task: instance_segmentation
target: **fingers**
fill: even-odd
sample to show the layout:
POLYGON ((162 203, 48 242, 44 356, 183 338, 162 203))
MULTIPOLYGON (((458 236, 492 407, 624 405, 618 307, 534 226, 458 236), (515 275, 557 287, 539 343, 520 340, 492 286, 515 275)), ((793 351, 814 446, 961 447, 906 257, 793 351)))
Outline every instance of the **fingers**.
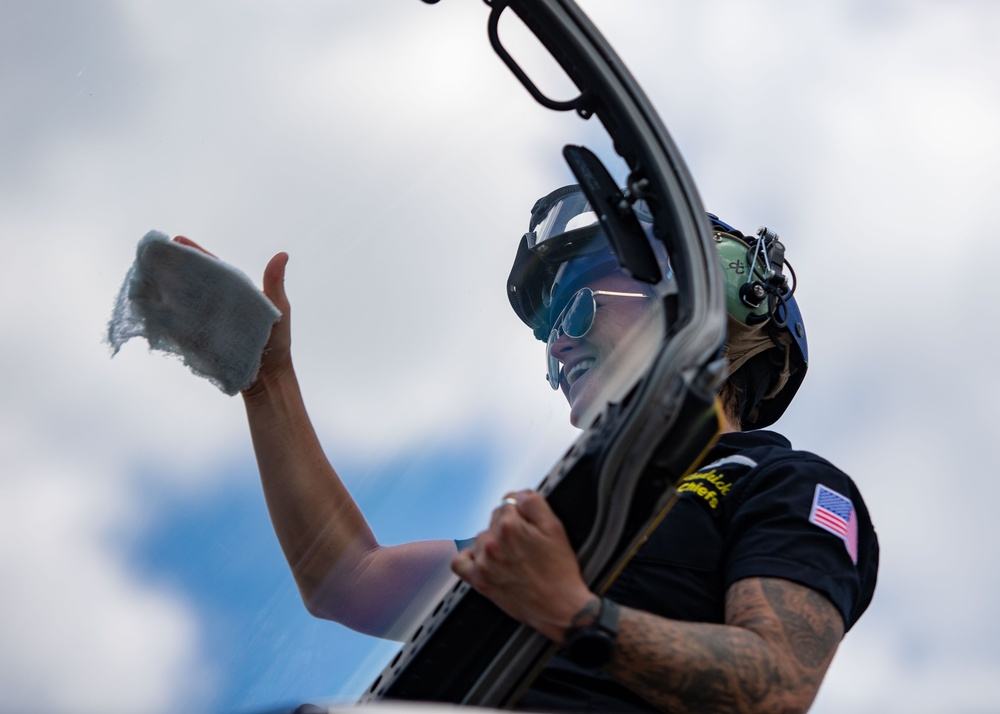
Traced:
POLYGON ((482 594, 489 596, 510 577, 504 573, 509 565, 503 557, 498 558, 489 554, 496 554, 498 544, 490 538, 489 532, 484 532, 476 539, 476 543, 471 547, 461 551, 451 560, 451 568, 452 572, 482 594))
POLYGON ((529 489, 523 489, 518 491, 508 492, 503 498, 500 505, 496 510, 501 510, 507 506, 511 506, 519 510, 521 503, 533 496, 537 496, 537 493, 529 489))
POLYGON ((520 535, 527 529, 532 529, 533 524, 526 517, 522 510, 523 504, 533 499, 537 494, 529 490, 508 493, 501 502, 499 506, 493 510, 489 529, 496 539, 507 542, 520 535))
MULTIPOLYGON (((285 269, 289 257, 287 253, 281 252, 272 257, 265 269, 263 280, 263 292, 283 313, 287 312, 288 301, 284 291, 284 281, 285 269)), ((214 258, 218 257, 185 236, 175 236, 173 240, 177 243, 197 250, 214 258)))
POLYGON ((544 530, 548 530, 555 524, 561 525, 544 496, 537 492, 529 489, 525 489, 507 495, 499 510, 503 509, 508 498, 516 501, 515 509, 519 516, 529 523, 544 530))
MULTIPOLYGON (((255 382, 243 391, 246 397, 255 397, 266 389, 267 383, 288 372, 291 368, 290 348, 291 344, 291 334, 289 320, 290 307, 284 288, 285 269, 289 258, 287 253, 281 252, 272 257, 265 268, 263 276, 263 293, 275 306, 281 314, 280 319, 273 325, 269 338, 261 356, 261 361, 255 382)), ((197 250, 217 260, 216 256, 185 236, 175 236, 173 242, 197 250)))
POLYGON ((193 248, 214 258, 218 258, 214 254, 206 250, 198 244, 191 240, 183 236, 177 236, 172 240, 182 245, 193 248))
POLYGON ((472 548, 468 548, 459 552, 451 561, 451 568, 452 572, 464 581, 468 582, 473 573, 475 566, 473 558, 472 548))
POLYGON ((508 493, 498 507, 493 510, 488 528, 476 537, 471 553, 477 569, 490 568, 494 565, 513 566, 527 559, 538 558, 540 548, 546 550, 552 543, 561 546, 567 542, 563 526, 542 495, 529 489, 508 493))
POLYGON ((489 528, 477 535, 472 547, 459 552, 451 561, 452 572, 477 591, 492 601, 511 617, 532 627, 558 642, 570 620, 590 595, 580 573, 578 562, 561 524, 542 495, 530 490, 508 493, 492 513, 489 528))
POLYGON ((545 497, 533 490, 526 489, 508 493, 491 515, 489 530, 498 538, 506 540, 525 530, 535 531, 565 540, 565 533, 561 522, 552 510, 545 497))
POLYGON ((263 292, 283 314, 287 314, 289 304, 284 287, 285 271, 289 257, 287 253, 281 252, 272 257, 265 269, 263 277, 263 292))

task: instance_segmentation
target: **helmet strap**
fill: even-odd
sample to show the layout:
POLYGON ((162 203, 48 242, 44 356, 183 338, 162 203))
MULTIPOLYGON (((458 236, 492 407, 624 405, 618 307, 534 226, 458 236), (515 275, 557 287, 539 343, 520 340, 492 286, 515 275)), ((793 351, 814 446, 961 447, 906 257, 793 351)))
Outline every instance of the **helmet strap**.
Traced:
POLYGON ((753 424, 756 420, 760 403, 773 397, 783 389, 791 374, 790 355, 791 338, 786 332, 774 334, 765 323, 752 326, 744 325, 728 315, 728 339, 725 353, 730 362, 730 380, 733 384, 741 425, 753 424))

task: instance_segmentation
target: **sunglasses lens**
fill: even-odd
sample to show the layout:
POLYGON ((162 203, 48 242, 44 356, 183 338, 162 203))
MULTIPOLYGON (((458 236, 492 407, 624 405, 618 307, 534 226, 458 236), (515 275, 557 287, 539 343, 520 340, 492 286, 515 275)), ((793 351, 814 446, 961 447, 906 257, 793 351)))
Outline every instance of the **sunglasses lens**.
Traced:
POLYGON ((561 322, 563 332, 573 338, 581 338, 588 332, 593 323, 596 307, 592 290, 588 288, 583 288, 575 294, 565 309, 561 322))

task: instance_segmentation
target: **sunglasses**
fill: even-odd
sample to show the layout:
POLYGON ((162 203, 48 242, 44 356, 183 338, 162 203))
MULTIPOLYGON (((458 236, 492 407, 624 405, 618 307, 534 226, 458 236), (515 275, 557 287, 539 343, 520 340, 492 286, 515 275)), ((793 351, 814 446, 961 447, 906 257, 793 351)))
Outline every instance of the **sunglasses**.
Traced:
POLYGON ((564 333, 570 338, 579 339, 586 335, 592 327, 598 306, 596 299, 597 295, 620 297, 631 297, 649 299, 648 295, 641 293, 594 290, 585 286, 573 295, 554 322, 546 344, 548 367, 547 377, 551 387, 558 390, 561 364, 552 354, 551 348, 554 342, 564 333))

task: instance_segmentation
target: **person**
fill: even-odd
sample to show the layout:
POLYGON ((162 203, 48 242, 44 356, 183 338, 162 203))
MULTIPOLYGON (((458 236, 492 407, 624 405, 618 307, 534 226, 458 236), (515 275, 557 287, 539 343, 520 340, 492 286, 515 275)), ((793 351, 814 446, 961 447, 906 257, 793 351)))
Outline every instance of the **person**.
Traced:
MULTIPOLYGON (((879 545, 861 495, 849 476, 815 454, 793 450, 785 437, 762 429, 779 418, 801 382, 807 364, 805 335, 797 305, 781 278, 781 243, 767 230, 753 240, 711 216, 726 283, 731 373, 721 392, 723 434, 702 465, 679 485, 677 503, 602 598, 587 587, 561 523, 538 492, 522 490, 509 494, 491 516, 489 526, 470 541, 430 541, 381 546, 323 452, 306 411, 291 359, 290 309, 283 283, 287 255, 279 252, 264 270, 263 289, 284 315, 273 329, 257 380, 243 395, 261 479, 275 531, 309 612, 380 637, 405 638, 412 620, 433 603, 450 570, 514 618, 563 646, 521 699, 517 708, 538 711, 807 711, 842 638, 867 608, 875 587, 879 545), (764 299, 739 295, 755 282, 763 285, 764 299), (596 634, 608 647, 576 647, 596 634)), ((566 186, 536 203, 507 290, 516 313, 545 344, 549 383, 566 394, 573 423, 585 427, 630 384, 609 376, 620 371, 621 353, 642 352, 643 337, 663 321, 662 305, 671 299, 623 272, 578 188, 566 186)))

